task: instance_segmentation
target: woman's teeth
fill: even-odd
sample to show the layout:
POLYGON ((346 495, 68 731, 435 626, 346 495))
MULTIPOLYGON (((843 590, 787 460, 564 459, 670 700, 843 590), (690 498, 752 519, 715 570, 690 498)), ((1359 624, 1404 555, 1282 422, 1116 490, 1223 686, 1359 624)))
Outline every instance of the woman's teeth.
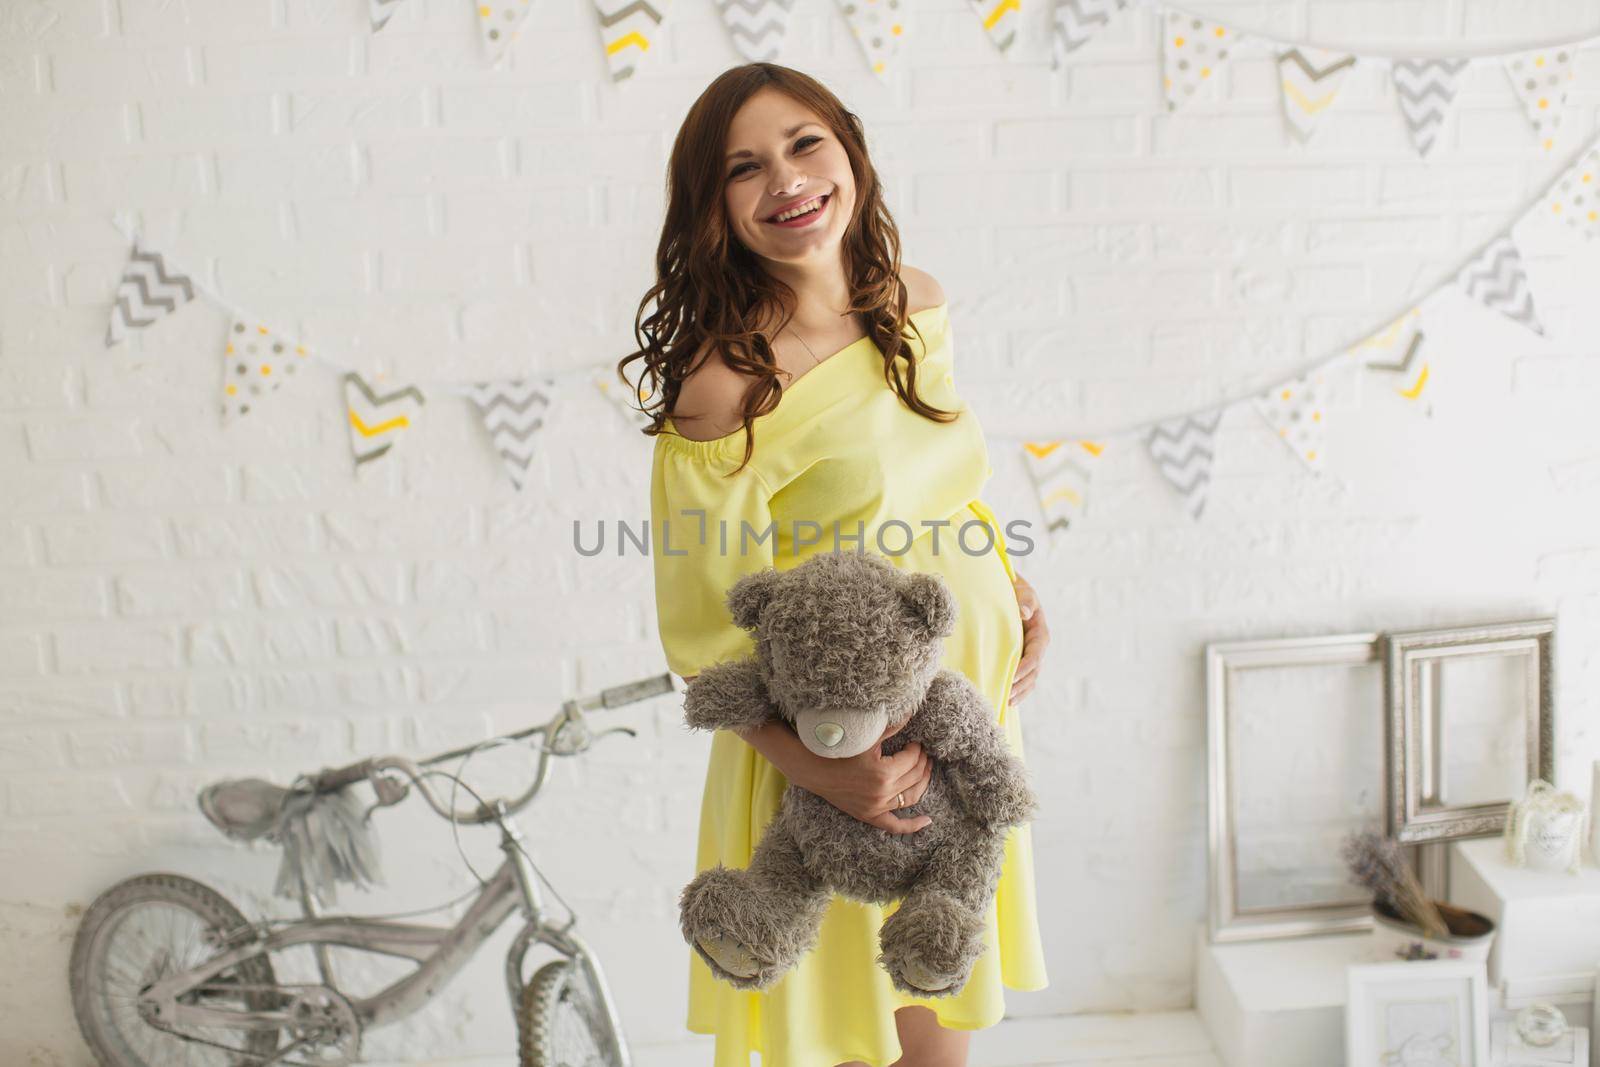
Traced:
POLYGON ((821 210, 828 196, 824 195, 810 202, 809 206, 797 211, 777 216, 769 221, 775 224, 783 224, 815 213, 821 210))

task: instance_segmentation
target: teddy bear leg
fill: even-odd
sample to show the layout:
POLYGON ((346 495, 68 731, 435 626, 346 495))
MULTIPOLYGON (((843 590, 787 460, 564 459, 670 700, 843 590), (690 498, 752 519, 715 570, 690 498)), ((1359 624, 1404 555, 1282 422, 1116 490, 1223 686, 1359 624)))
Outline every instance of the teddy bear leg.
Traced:
POLYGON ((702 872, 685 889, 680 900, 680 924, 685 938, 717 977, 739 988, 764 989, 780 978, 814 945, 830 897, 826 886, 806 871, 800 849, 776 819, 767 828, 746 870, 731 869, 720 865, 702 872))
POLYGON ((970 975, 972 966, 985 950, 984 934, 987 912, 1003 867, 1005 836, 987 835, 941 851, 880 930, 880 964, 887 969, 896 988, 913 995, 950 996, 960 992, 970 975))
POLYGON ((983 951, 984 913, 939 886, 919 886, 903 899, 899 908, 884 922, 880 930, 880 954, 877 961, 888 971, 894 987, 914 996, 950 996, 962 991, 973 965, 983 951))

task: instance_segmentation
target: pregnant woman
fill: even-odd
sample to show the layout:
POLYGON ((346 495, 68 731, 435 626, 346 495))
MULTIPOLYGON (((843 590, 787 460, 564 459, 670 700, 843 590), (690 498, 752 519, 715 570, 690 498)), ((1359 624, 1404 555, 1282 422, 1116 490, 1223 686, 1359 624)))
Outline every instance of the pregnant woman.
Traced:
MULTIPOLYGON (((651 299, 660 309, 638 327, 646 347, 621 362, 643 359, 656 397, 651 530, 659 632, 669 668, 687 679, 713 663, 750 655, 753 641, 728 615, 723 596, 740 576, 770 566, 786 570, 818 551, 876 551, 896 566, 940 574, 959 601, 957 629, 945 642, 944 666, 964 672, 998 712, 998 725, 1020 758, 1022 739, 1015 704, 1034 685, 1048 635, 1036 596, 1012 568, 996 518, 978 496, 991 471, 981 427, 955 392, 949 307, 937 280, 899 262, 899 242, 856 117, 815 80, 783 66, 756 62, 726 71, 694 103, 676 139, 669 165, 669 199, 651 299)), ((923 998, 900 993, 877 962, 879 926, 897 909, 833 897, 813 951, 766 991, 740 990, 718 980, 691 950, 687 1026, 716 1036, 714 1067, 750 1067, 750 1052, 760 1051, 762 1067, 962 1067, 971 1031, 995 1025, 1004 1013, 1002 986, 1035 991, 1047 985, 1036 916, 1030 832, 1014 828, 985 934, 986 949, 958 994, 923 998)), ((744 868, 791 780, 857 818, 892 833, 915 833, 929 821, 913 811, 932 775, 928 756, 914 743, 888 759, 875 750, 838 761, 813 756, 785 724, 773 723, 745 733, 715 731, 701 805, 696 872, 718 864, 744 868)))

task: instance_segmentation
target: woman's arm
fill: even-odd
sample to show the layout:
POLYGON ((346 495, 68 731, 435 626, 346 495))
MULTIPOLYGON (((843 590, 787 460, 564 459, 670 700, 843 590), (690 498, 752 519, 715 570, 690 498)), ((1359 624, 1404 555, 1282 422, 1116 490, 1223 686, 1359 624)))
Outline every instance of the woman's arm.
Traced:
POLYGON ((870 825, 898 834, 916 832, 931 823, 931 817, 922 814, 906 819, 894 813, 902 800, 907 808, 920 802, 931 780, 932 762, 915 740, 891 758, 880 755, 879 745, 852 758, 830 759, 811 752, 786 722, 770 721, 757 727, 733 731, 770 761, 792 783, 827 800, 833 806, 870 825))
MULTIPOLYGON (((769 720, 757 726, 731 730, 760 753, 790 782, 821 797, 853 817, 893 833, 914 833, 933 821, 926 814, 904 819, 894 813, 899 806, 915 806, 923 797, 931 779, 932 762, 915 740, 893 756, 881 756, 881 744, 850 758, 830 759, 813 754, 784 721, 769 720)), ((885 738, 898 730, 892 726, 883 733, 885 738)), ((686 682, 697 676, 685 676, 686 682)))

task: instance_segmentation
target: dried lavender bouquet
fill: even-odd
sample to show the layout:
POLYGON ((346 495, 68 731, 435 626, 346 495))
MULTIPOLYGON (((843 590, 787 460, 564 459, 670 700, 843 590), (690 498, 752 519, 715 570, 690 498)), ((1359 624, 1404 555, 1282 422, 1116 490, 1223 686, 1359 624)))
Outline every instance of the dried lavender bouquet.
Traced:
POLYGON ((1430 937, 1448 936, 1449 930, 1433 901, 1426 894, 1407 863, 1399 843, 1373 830, 1366 830, 1346 836, 1341 853, 1351 872, 1351 882, 1371 888, 1375 897, 1421 928, 1430 937))

